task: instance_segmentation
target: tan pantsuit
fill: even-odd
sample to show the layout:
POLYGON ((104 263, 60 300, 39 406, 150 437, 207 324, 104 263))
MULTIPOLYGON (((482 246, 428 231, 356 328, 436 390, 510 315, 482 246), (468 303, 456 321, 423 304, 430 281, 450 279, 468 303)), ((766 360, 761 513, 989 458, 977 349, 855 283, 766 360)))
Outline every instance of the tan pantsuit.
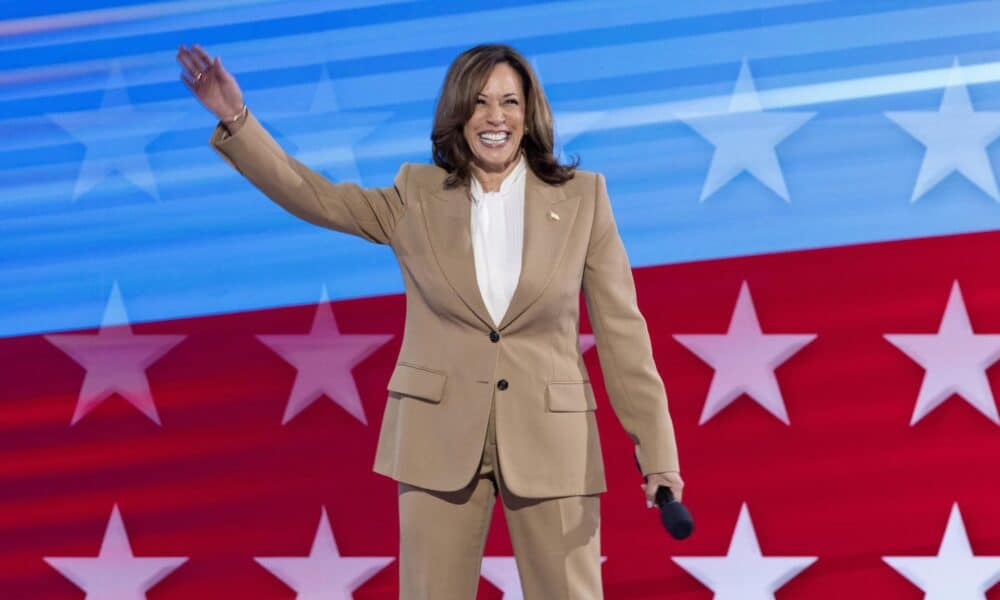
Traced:
POLYGON ((525 600, 596 600, 602 598, 600 561, 599 494, 542 499, 531 499, 515 496, 504 483, 496 449, 495 420, 490 418, 479 472, 466 487, 454 492, 437 492, 403 483, 399 483, 400 561, 400 600, 475 600, 478 585, 482 555, 496 496, 500 496, 517 563, 525 600))
POLYGON ((642 474, 680 471, 675 439, 662 380, 657 372, 645 319, 639 310, 630 265, 616 226, 603 176, 580 169, 563 185, 549 185, 529 168, 525 174, 523 267, 509 306, 500 323, 493 323, 477 285, 471 234, 471 199, 468 185, 446 187, 447 172, 433 165, 403 164, 390 187, 363 188, 354 183, 334 183, 287 154, 250 111, 230 135, 220 124, 209 139, 213 149, 268 197, 293 214, 312 223, 392 248, 406 289, 406 316, 400 351, 390 378, 373 470, 399 481, 403 598, 472 599, 496 484, 503 502, 527 597, 540 600, 600 598, 598 495, 607 488, 595 413, 598 407, 579 345, 579 296, 583 291, 611 407, 634 443, 642 474))

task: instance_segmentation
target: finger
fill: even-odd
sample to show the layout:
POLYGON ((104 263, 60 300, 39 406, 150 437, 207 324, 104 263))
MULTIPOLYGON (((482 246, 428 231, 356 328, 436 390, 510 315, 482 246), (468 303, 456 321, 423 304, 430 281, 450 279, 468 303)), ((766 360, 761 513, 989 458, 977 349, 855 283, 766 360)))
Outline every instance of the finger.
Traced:
MULTIPOLYGON (((220 72, 224 72, 225 70, 221 56, 216 56, 212 65, 219 68, 220 72)), ((228 72, 225 73, 228 75, 228 72)))
POLYGON ((197 94, 198 91, 195 85, 195 80, 189 75, 185 72, 182 72, 181 78, 184 83, 193 93, 197 94))
POLYGON ((191 48, 182 46, 178 54, 178 57, 183 59, 184 63, 194 72, 204 71, 201 61, 192 50, 191 48))
POLYGON ((213 61, 205 51, 198 45, 194 43, 193 48, 193 52, 194 56, 198 59, 198 63, 202 66, 202 70, 207 70, 211 66, 213 61))
POLYGON ((197 73, 203 71, 203 69, 198 69, 194 63, 194 61, 189 52, 178 53, 178 60, 187 70, 187 74, 192 77, 197 73))
POLYGON ((640 486, 646 499, 646 508, 652 508, 653 504, 653 498, 650 497, 648 489, 648 484, 644 483, 641 483, 640 486))
POLYGON ((221 58, 222 57, 216 56, 212 65, 217 71, 220 76, 224 79, 230 80, 234 78, 227 72, 223 66, 221 58))
POLYGON ((644 488, 644 492, 647 499, 647 503, 651 505, 655 504, 656 498, 657 485, 649 485, 647 484, 644 488))

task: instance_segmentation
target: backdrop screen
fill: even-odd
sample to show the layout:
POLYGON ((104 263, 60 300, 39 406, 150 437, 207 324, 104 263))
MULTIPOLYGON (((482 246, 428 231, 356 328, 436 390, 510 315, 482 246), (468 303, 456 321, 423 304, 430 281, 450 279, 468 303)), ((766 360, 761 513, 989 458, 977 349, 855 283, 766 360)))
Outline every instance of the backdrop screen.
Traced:
MULTIPOLYGON (((690 540, 670 540, 644 502, 628 439, 609 406, 589 318, 580 319, 580 348, 594 388, 609 490, 602 497, 602 573, 606 598, 1000 599, 1000 418, 994 393, 1000 389, 1000 190, 1000 3, 920 0, 871 2, 800 0, 477 2, 208 0, 141 3, 0 0, 0 599, 397 598, 399 575, 396 483, 371 471, 389 380, 400 348, 406 307, 399 265, 391 249, 304 222, 269 200, 208 145, 217 121, 181 81, 178 46, 198 44, 234 75, 252 112, 287 154, 334 181, 388 187, 404 162, 429 163, 432 119, 445 72, 456 55, 477 43, 507 42, 529 58, 552 105, 557 154, 605 177, 676 430, 688 505, 698 525, 690 540)), ((479 598, 523 598, 512 546, 498 506, 486 544, 479 598)))

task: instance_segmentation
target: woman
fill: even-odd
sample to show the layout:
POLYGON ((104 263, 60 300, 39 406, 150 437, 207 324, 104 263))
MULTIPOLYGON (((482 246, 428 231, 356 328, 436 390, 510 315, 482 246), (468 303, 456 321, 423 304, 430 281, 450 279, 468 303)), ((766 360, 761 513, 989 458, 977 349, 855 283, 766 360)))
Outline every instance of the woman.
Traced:
POLYGON ((637 307, 630 266, 615 224, 603 177, 559 163, 553 154, 553 124, 547 100, 527 60, 507 45, 480 45, 459 55, 449 69, 440 95, 431 137, 435 165, 403 164, 392 187, 365 189, 353 183, 334 184, 285 153, 248 110, 236 80, 197 46, 178 50, 185 84, 220 121, 209 142, 221 156, 277 204, 310 222, 392 247, 405 282, 407 310, 402 348, 391 381, 373 469, 399 481, 400 557, 400 598, 474 599, 485 540, 496 495, 502 499, 526 599, 600 598, 599 494, 606 490, 592 391, 578 344, 579 292, 583 288, 611 406, 635 444, 648 502, 661 484, 681 499, 683 487, 664 389, 654 364, 646 324, 637 307))

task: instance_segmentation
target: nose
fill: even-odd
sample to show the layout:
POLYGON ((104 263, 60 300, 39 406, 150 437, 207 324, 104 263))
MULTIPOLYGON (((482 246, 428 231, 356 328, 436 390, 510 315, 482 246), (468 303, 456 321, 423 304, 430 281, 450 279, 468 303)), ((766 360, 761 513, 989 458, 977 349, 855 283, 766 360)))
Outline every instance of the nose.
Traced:
POLYGON ((505 120, 503 111, 499 105, 492 105, 488 110, 487 117, 487 121, 491 124, 496 125, 503 124, 505 120))

